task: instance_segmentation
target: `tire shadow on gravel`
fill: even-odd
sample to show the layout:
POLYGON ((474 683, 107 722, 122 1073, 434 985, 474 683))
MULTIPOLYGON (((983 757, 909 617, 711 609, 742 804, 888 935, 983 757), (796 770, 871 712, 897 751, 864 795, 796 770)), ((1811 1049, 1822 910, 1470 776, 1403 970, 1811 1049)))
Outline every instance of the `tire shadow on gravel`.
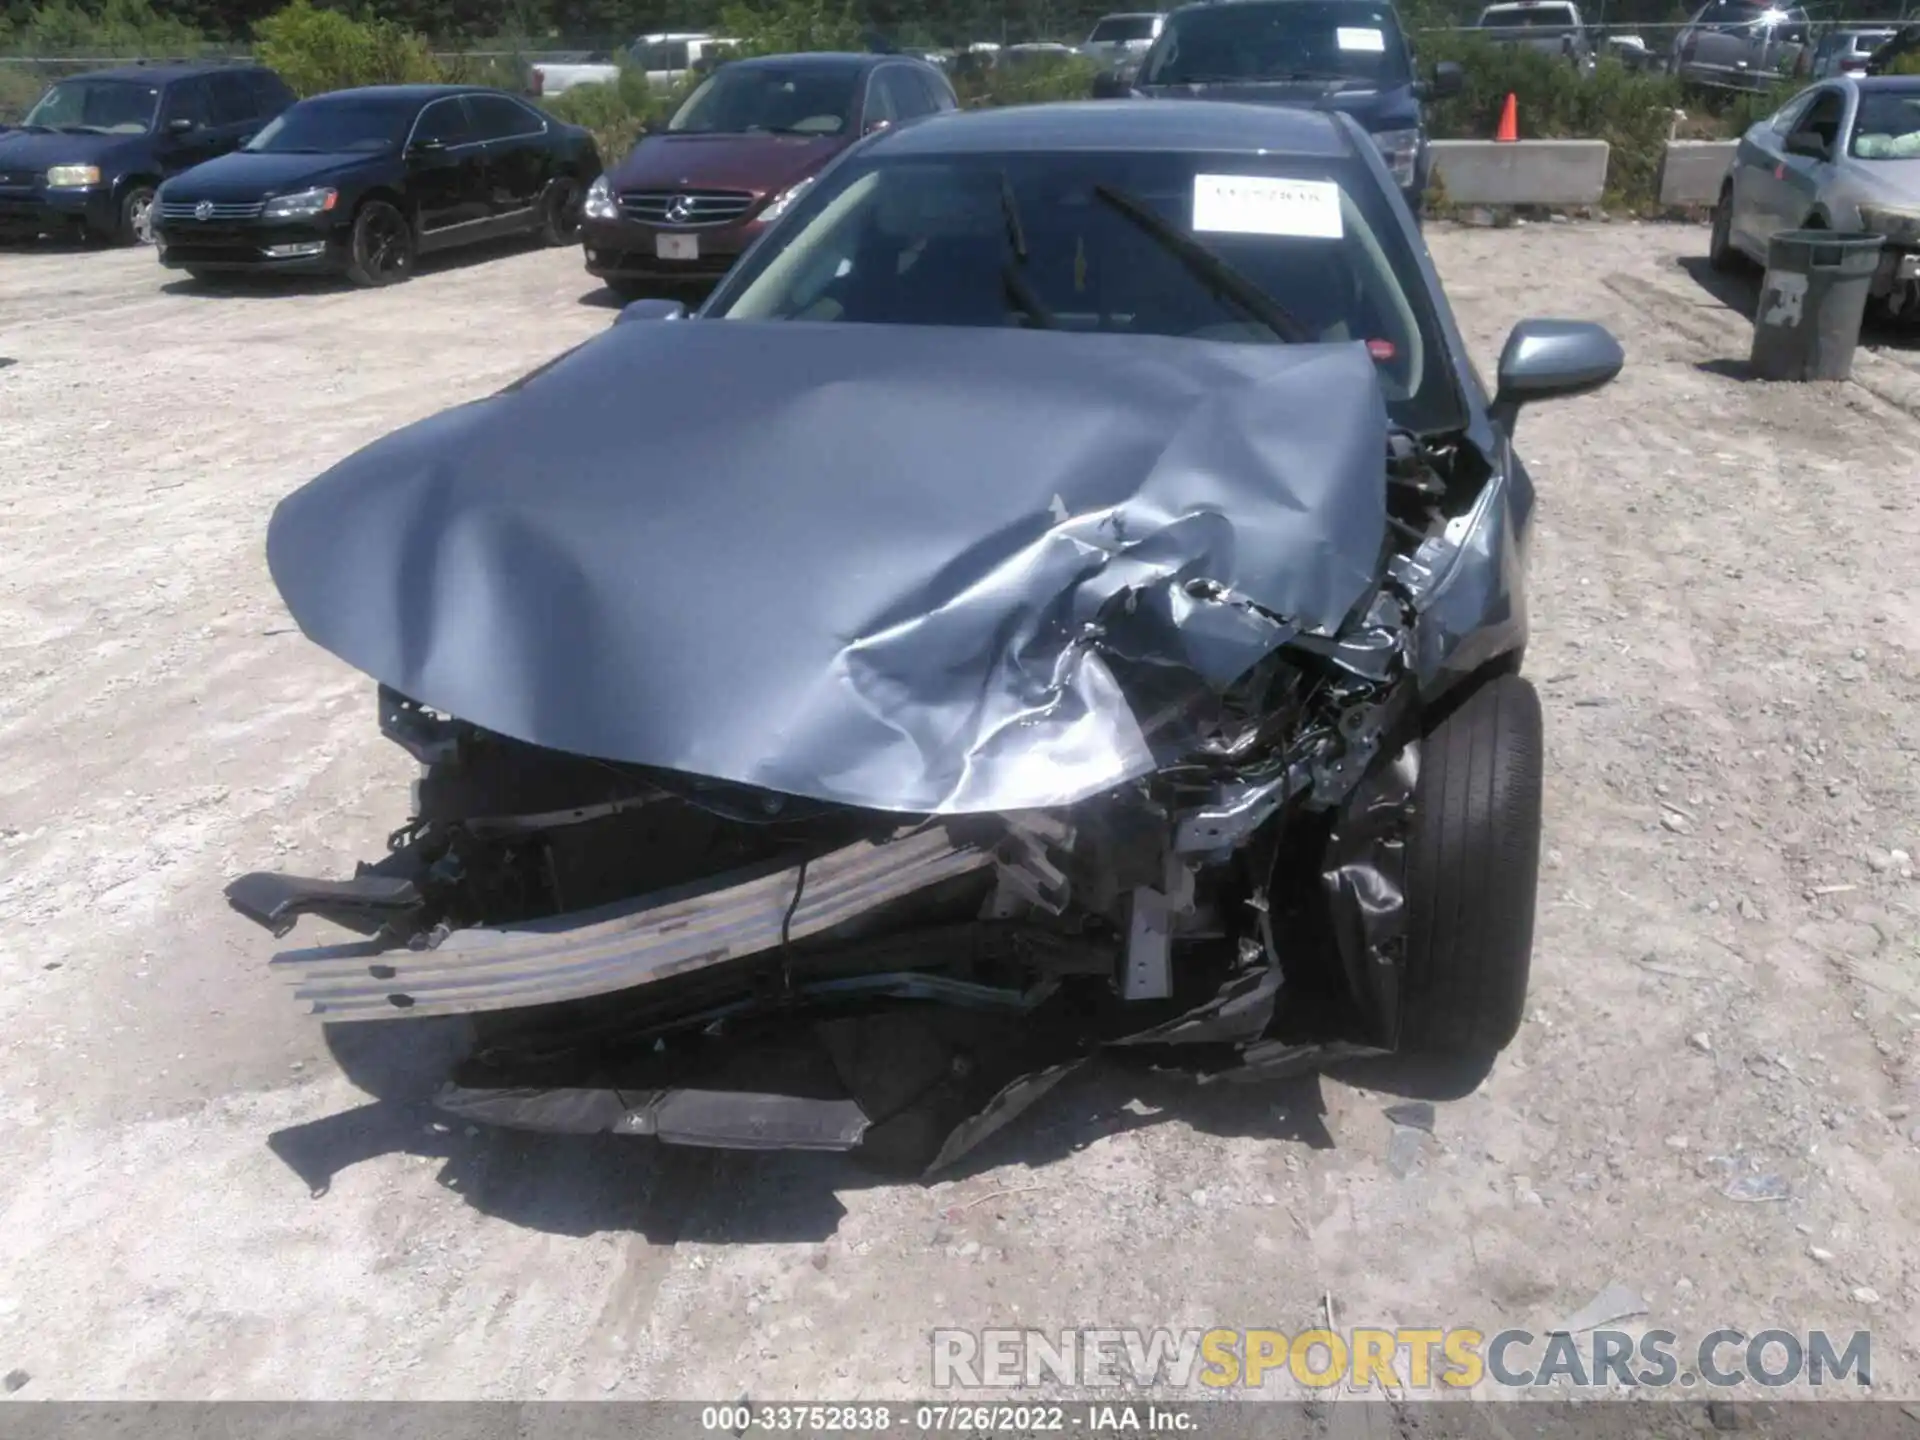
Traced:
MULTIPOLYGON (((320 1199, 339 1174, 363 1162, 398 1153, 439 1163, 435 1182, 484 1214, 538 1232, 578 1237, 609 1230, 637 1232, 653 1243, 791 1244, 831 1238, 846 1212, 839 1194, 878 1186, 919 1185, 919 1178, 881 1171, 849 1155, 707 1150, 665 1145, 643 1137, 550 1135, 471 1125, 436 1110, 430 1100, 446 1070, 470 1041, 465 1021, 398 1027, 375 1022, 327 1027, 328 1044, 346 1077, 373 1097, 366 1105, 274 1132, 266 1144, 320 1199)), ((1101 1141, 1172 1120, 1208 1135, 1334 1149, 1318 1075, 1308 1074, 1260 1083, 1207 1085, 1125 1064, 1094 1061, 931 1180, 940 1183, 970 1179, 1001 1166, 1025 1166, 1044 1190, 1047 1167, 1101 1141)), ((1193 1187, 1204 1190, 1210 1177, 1196 1174, 1193 1187)))

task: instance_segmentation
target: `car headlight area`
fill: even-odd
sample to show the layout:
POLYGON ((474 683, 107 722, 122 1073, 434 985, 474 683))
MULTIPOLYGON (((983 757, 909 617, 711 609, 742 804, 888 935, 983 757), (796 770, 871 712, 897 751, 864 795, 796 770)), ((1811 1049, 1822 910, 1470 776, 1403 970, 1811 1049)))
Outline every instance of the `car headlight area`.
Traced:
POLYGON ((618 218, 618 205, 613 195, 606 175, 602 174, 595 179, 589 188, 584 204, 584 213, 589 218, 597 220, 610 220, 618 218))
POLYGON ((338 192, 330 186, 306 190, 267 200, 262 215, 268 219, 307 219, 332 211, 338 203, 338 192))
POLYGON ((1416 128, 1405 128, 1372 133, 1372 138, 1395 181, 1403 189, 1412 186, 1415 179, 1420 135, 1416 128))
POLYGON ((99 185, 101 178, 100 168, 93 165, 56 165, 46 170, 46 184, 49 189, 83 189, 99 185))

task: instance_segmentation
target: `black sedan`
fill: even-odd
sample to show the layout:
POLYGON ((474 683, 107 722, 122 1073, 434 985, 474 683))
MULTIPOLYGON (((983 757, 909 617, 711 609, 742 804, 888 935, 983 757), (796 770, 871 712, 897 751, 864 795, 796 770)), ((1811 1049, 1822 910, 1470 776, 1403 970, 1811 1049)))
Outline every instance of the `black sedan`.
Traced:
POLYGON ((1531 483, 1509 440, 1524 405, 1605 385, 1623 362, 1613 337, 1588 322, 1531 319, 1514 328, 1486 393, 1381 152, 1351 116, 1171 99, 940 114, 866 138, 820 175, 693 315, 656 300, 493 397, 423 421, 359 452, 281 503, 266 538, 272 576, 306 635, 379 682, 380 727, 427 767, 393 851, 345 882, 255 873, 228 888, 233 906, 280 934, 310 911, 370 937, 282 955, 275 964, 330 1021, 477 1015, 484 1045, 455 1072, 441 1106, 477 1120, 719 1146, 848 1149, 919 1166, 949 1161, 1096 1053, 1244 1079, 1394 1049, 1483 1058, 1515 1037, 1527 990, 1541 834, 1542 711, 1522 668, 1531 483))
POLYGON ((305 100, 284 111, 241 150, 185 172, 164 184, 157 197, 153 226, 161 262, 197 278, 238 271, 342 273, 359 285, 383 285, 406 279, 421 253, 507 235, 537 234, 553 245, 578 243, 584 189, 602 168, 591 135, 500 91, 462 87, 415 85, 343 90, 305 100))

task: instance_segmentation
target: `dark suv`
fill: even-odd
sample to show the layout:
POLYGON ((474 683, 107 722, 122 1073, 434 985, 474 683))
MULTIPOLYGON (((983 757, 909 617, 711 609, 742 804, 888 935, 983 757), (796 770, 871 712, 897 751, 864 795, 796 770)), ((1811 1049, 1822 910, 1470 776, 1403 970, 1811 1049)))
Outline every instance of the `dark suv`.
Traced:
POLYGON ((1422 102, 1459 92, 1464 78, 1458 65, 1442 61, 1429 79, 1416 75, 1412 47, 1391 0, 1202 0, 1169 13, 1130 86, 1131 94, 1153 98, 1202 99, 1339 111, 1350 115, 1371 137, 1393 179, 1417 217, 1431 165, 1422 102))
POLYGON ((151 209, 156 188, 169 176, 237 148, 296 99, 274 71, 251 65, 225 63, 138 64, 74 76, 55 82, 15 129, 0 132, 0 234, 18 237, 44 234, 73 235, 119 243, 147 243, 151 238, 151 209))

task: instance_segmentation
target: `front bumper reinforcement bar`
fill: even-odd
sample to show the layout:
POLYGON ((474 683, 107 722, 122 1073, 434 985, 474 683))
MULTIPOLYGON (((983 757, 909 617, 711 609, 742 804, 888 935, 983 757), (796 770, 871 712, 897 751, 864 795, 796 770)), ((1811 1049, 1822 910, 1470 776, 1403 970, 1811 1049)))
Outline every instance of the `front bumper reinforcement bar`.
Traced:
POLYGON ((894 900, 995 863, 990 851, 959 844, 938 826, 899 833, 877 844, 861 841, 806 863, 765 873, 740 872, 599 908, 505 927, 454 930, 436 948, 415 950, 369 941, 282 952, 271 964, 294 981, 298 998, 311 1002, 313 1013, 335 1019, 409 1018, 514 1009, 610 993, 776 948, 786 939, 796 940, 825 931, 894 900))

